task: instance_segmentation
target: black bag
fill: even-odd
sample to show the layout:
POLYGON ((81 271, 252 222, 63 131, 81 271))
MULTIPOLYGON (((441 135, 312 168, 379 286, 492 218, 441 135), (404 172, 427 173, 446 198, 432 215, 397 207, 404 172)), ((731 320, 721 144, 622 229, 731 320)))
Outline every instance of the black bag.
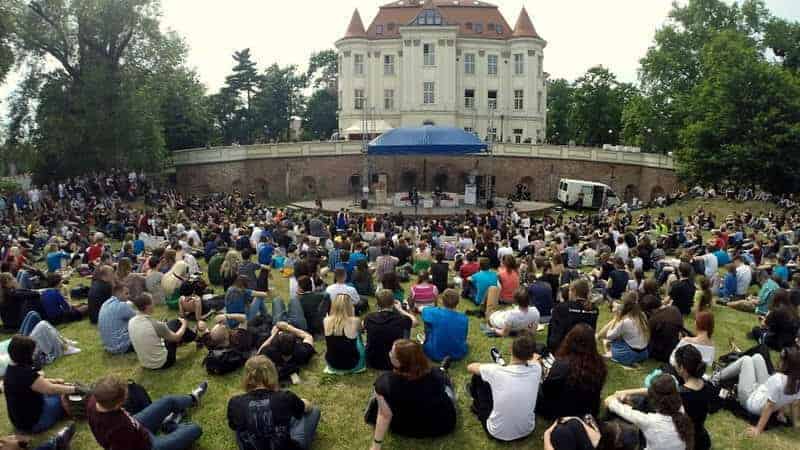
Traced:
POLYGON ((90 290, 89 286, 78 286, 80 287, 73 288, 70 292, 71 297, 74 299, 84 299, 88 298, 89 290, 90 290))
POLYGON ((216 375, 225 375, 243 367, 249 356, 236 349, 221 349, 219 350, 210 350, 208 354, 203 361, 203 365, 209 374, 216 375))
POLYGON ((128 394, 127 399, 124 405, 124 409, 130 414, 133 415, 137 414, 146 408, 151 405, 152 401, 150 396, 146 389, 132 380, 128 380, 128 394))

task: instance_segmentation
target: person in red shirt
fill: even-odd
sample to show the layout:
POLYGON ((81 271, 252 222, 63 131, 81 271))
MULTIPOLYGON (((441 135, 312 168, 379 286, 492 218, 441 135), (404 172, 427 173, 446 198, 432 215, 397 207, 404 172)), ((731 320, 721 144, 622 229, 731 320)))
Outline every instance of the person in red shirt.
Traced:
POLYGON ((376 218, 372 216, 368 216, 365 221, 365 228, 367 232, 374 232, 374 227, 376 222, 376 218))
POLYGON ((189 395, 180 395, 163 397, 135 415, 130 415, 124 408, 128 391, 127 383, 114 376, 108 376, 98 381, 87 404, 87 420, 94 436, 99 445, 106 450, 182 450, 190 448, 202 434, 201 426, 193 423, 180 423, 180 418, 185 410, 199 404, 200 399, 207 391, 208 383, 204 381, 189 395), (157 436, 156 433, 163 428, 173 428, 170 433, 157 436))
POLYGON ((481 269, 477 259, 477 255, 474 251, 467 254, 467 262, 460 267, 459 271, 459 275, 462 280, 462 297, 469 299, 473 297, 474 291, 473 293, 474 288, 472 284, 466 280, 481 269))
POLYGON ((104 235, 98 232, 94 237, 94 244, 89 247, 87 251, 88 262, 91 264, 95 263, 101 259, 104 249, 104 235))

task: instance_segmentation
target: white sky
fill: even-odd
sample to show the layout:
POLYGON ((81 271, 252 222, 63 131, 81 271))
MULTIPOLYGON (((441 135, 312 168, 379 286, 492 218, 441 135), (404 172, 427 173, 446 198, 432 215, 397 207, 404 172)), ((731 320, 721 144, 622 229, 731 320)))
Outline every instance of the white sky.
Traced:
MULTIPOLYGON (((163 13, 162 26, 176 31, 184 37, 190 47, 189 60, 210 92, 218 90, 233 65, 231 56, 234 51, 249 47, 261 70, 275 61, 281 65, 296 64, 304 68, 312 52, 332 48, 335 41, 344 34, 354 9, 358 8, 367 27, 385 0, 162 0, 163 13)), ((538 32, 548 43, 545 53, 545 69, 554 78, 575 79, 592 66, 601 64, 609 68, 623 81, 635 82, 638 62, 652 43, 654 32, 666 19, 673 0, 494 0, 511 26, 515 24, 522 6, 526 7, 538 32)), ((800 21, 800 0, 765 0, 774 15, 800 21)), ((19 78, 12 75, 0 89, 0 112, 5 115, 6 98, 19 78)))

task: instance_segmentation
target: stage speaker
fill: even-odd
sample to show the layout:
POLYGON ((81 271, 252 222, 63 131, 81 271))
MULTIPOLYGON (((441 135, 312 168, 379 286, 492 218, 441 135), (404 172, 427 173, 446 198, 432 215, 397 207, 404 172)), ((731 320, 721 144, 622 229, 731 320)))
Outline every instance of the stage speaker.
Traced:
POLYGON ((361 209, 366 210, 368 209, 368 200, 366 199, 362 199, 360 205, 361 209))

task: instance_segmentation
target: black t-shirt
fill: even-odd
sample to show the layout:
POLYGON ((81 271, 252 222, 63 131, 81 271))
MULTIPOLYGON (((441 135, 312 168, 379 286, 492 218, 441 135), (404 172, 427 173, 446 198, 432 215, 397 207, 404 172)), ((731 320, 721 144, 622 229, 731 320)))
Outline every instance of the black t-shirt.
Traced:
POLYGON ((398 265, 401 266, 409 263, 409 260, 412 255, 412 249, 407 246, 403 245, 397 247, 393 250, 392 255, 398 258, 398 265))
POLYGON ((707 431, 704 429, 704 423, 709 413, 716 410, 718 395, 718 389, 714 388, 710 383, 704 383, 703 388, 698 391, 691 390, 682 385, 679 391, 686 413, 690 418, 694 424, 695 436, 695 450, 708 450, 711 446, 711 441, 707 431))
POLYGON ((231 398, 228 404, 227 414, 229 427, 237 434, 238 441, 242 444, 241 450, 279 449, 284 450, 299 450, 303 448, 290 438, 291 418, 300 419, 304 415, 305 406, 301 399, 291 392, 287 391, 279 391, 275 392, 263 389, 259 389, 231 398))
POLYGON ((593 306, 589 309, 585 309, 581 302, 573 301, 569 301, 559 303, 553 307, 551 319, 548 329, 547 346, 550 351, 555 352, 563 339, 576 324, 584 322, 596 330, 597 321, 599 313, 598 309, 593 306))
POLYGON ((396 340, 406 338, 410 332, 412 325, 411 319, 394 310, 383 310, 368 314, 364 321, 365 329, 367 334, 366 355, 366 361, 369 367, 380 370, 391 370, 392 366, 389 359, 388 354, 393 344, 396 340))
POLYGON ((99 280, 93 280, 88 295, 88 312, 91 324, 97 324, 100 309, 104 302, 112 296, 112 288, 111 284, 98 279, 99 280))
POLYGON ((298 297, 302 307, 307 324, 312 335, 317 335, 323 333, 323 320, 330 307, 330 300, 328 294, 321 292, 312 292, 302 294, 298 297))
POLYGON ((798 328, 798 322, 794 313, 785 307, 780 307, 766 315, 765 324, 771 334, 768 338, 768 345, 772 344, 775 349, 791 346, 797 336, 798 328))
POLYGON ((581 421, 575 419, 571 419, 556 426, 551 433, 550 438, 554 450, 594 450, 595 448, 592 444, 581 421))
POLYGON ((418 380, 411 380, 391 372, 385 372, 375 381, 375 391, 386 400, 392 412, 391 431, 399 435, 418 438, 443 436, 453 431, 456 421, 456 411, 453 401, 447 395, 444 388, 447 384, 445 373, 440 370, 434 369, 418 380))
POLYGON ((260 352, 274 362, 278 370, 279 378, 282 382, 286 380, 294 373, 299 372, 300 368, 306 365, 314 355, 316 353, 313 346, 307 343, 298 341, 294 347, 293 355, 286 361, 278 350, 272 344, 260 352))
POLYGON ((568 360, 556 359, 541 387, 541 393, 536 405, 536 413, 549 419, 574 416, 582 417, 588 414, 596 417, 600 409, 601 395, 604 379, 593 380, 594 383, 584 383, 577 385, 569 383, 570 365, 568 360))
POLYGON ((611 282, 611 286, 609 290, 608 289, 608 294, 612 299, 619 300, 624 292, 626 291, 629 279, 629 275, 627 271, 614 269, 609 275, 611 282))
POLYGON ((32 384, 41 376, 32 368, 15 365, 9 365, 4 378, 5 394, 9 418, 12 424, 17 428, 24 431, 30 431, 32 427, 38 423, 43 409, 44 396, 32 390, 32 384))
POLYGON ((683 318, 680 311, 674 306, 667 307, 658 309, 651 314, 648 323, 650 331, 649 353, 651 358, 661 362, 668 362, 670 356, 680 340, 680 335, 683 330, 683 318))
POLYGON ((437 263, 439 262, 432 264, 431 269, 431 274, 432 282, 438 289, 439 293, 443 293, 447 288, 449 264, 445 262, 437 263))
POLYGON ((672 300, 674 305, 680 310, 683 315, 690 315, 693 304, 696 287, 692 281, 688 279, 682 279, 672 284, 669 295, 672 300))

